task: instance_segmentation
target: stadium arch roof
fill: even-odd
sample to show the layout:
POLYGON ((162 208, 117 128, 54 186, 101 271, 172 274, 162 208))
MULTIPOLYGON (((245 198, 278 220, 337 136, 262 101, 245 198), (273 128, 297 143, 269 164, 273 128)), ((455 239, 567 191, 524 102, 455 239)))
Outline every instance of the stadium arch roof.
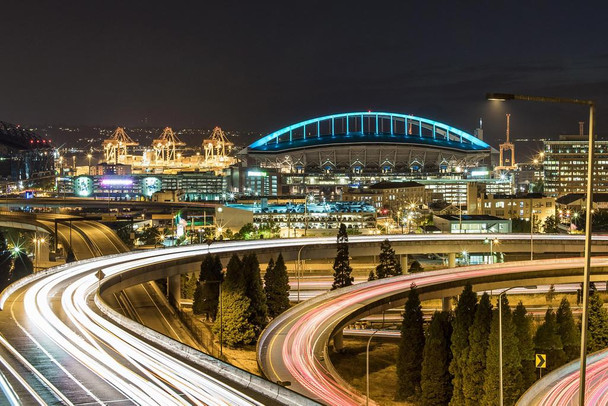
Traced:
POLYGON ((265 136, 250 145, 247 149, 252 152, 279 152, 295 149, 310 147, 345 144, 405 144, 454 149, 464 151, 482 151, 491 149, 490 145, 469 133, 437 121, 417 116, 386 112, 351 112, 324 116, 311 119, 288 126, 265 136))

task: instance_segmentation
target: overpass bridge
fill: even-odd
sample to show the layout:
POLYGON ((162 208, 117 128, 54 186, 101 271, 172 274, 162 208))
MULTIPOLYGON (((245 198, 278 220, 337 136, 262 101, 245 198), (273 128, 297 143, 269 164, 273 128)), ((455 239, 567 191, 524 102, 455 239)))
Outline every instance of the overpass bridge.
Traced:
MULTIPOLYGON (((355 320, 385 308, 400 306, 404 301, 411 282, 417 282, 423 298, 451 296, 460 292, 465 282, 470 280, 477 289, 495 289, 516 284, 574 283, 581 280, 582 258, 499 264, 421 273, 362 284, 326 294, 296 306, 278 318, 265 330, 258 346, 259 363, 269 380, 290 380, 293 388, 313 398, 300 396, 289 390, 252 376, 174 341, 122 316, 111 308, 104 298, 116 291, 150 280, 168 277, 172 283, 182 273, 198 270, 203 256, 210 252, 227 258, 233 253, 258 252, 262 256, 283 252, 296 257, 302 246, 323 249, 335 254, 335 238, 262 241, 240 241, 120 254, 63 266, 33 275, 10 286, 0 296, 0 323, 7 346, 0 340, 0 373, 23 364, 8 348, 16 349, 31 367, 21 368, 26 383, 34 389, 37 373, 51 384, 43 388, 45 399, 59 399, 63 396, 79 402, 145 402, 169 404, 188 402, 228 403, 249 404, 314 404, 318 401, 335 404, 351 404, 362 398, 335 373, 327 355, 329 341, 336 336, 338 343, 342 327, 355 320), (99 284, 95 275, 100 269, 105 276, 99 284), (211 388, 204 394, 200 392, 200 387, 211 388)), ((367 254, 374 246, 376 251, 384 236, 351 238, 351 250, 367 254)), ((593 280, 606 280, 608 273, 608 259, 593 258, 593 280)), ((437 236, 406 236, 396 236, 394 243, 413 246, 426 238, 429 246, 437 236)), ((599 249, 608 242, 608 237, 596 236, 594 243, 599 249)), ((472 236, 460 236, 460 242, 465 243, 472 236)), ((575 244, 579 236, 565 236, 575 244)), ((546 244, 561 249, 555 240, 546 244)), ((513 238, 525 244, 522 236, 513 238)), ((12 380, 13 386, 26 386, 12 380)))
MULTIPOLYGON (((71 248, 77 260, 87 259, 101 256, 121 253, 130 251, 129 249, 112 229, 94 220, 87 220, 81 217, 56 214, 39 213, 35 214, 8 212, 1 212, 0 217, 0 227, 14 228, 48 234, 55 236, 55 249, 60 241, 64 247, 71 248)), ((41 250, 43 255, 47 252, 46 248, 41 250)))

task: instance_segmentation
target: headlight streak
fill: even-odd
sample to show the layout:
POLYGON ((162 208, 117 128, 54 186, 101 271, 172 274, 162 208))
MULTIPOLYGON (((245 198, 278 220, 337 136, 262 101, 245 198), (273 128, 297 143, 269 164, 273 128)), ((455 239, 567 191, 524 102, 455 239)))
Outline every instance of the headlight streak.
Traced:
MULTIPOLYGON (((330 404, 349 405, 359 404, 365 399, 337 376, 332 376, 319 359, 332 330, 341 320, 361 307, 378 300, 409 289, 413 281, 419 288, 441 284, 448 281, 463 280, 491 275, 499 271, 504 275, 550 269, 555 270, 582 266, 582 259, 566 259, 562 260, 539 261, 525 264, 502 264, 479 267, 463 267, 456 270, 428 272, 423 274, 410 275, 373 282, 369 284, 347 288, 346 291, 327 294, 325 298, 311 300, 309 307, 298 312, 297 307, 271 328, 279 329, 281 334, 285 334, 285 338, 281 345, 282 361, 292 377, 312 395, 330 404), (281 328, 281 322, 288 326, 284 332, 281 328)), ((604 404, 608 397, 608 380, 604 379, 608 365, 608 359, 601 365, 593 364, 589 369, 588 375, 595 378, 594 385, 587 388, 593 404, 604 404)), ((576 396, 578 388, 576 387, 577 377, 570 377, 563 380, 563 390, 556 390, 556 395, 542 405, 570 404, 576 396)), ((593 267, 608 265, 606 258, 593 258, 593 267)), ((280 348, 268 348, 267 354, 280 348)), ((279 379, 290 379, 284 375, 279 379)))
MULTIPOLYGON (((145 343, 98 315, 88 306, 87 299, 96 290, 97 280, 93 272, 101 267, 107 276, 133 268, 204 253, 207 249, 186 247, 175 251, 164 250, 131 255, 123 264, 110 266, 119 262, 115 259, 101 260, 50 276, 36 283, 27 291, 25 301, 28 313, 45 333, 62 348, 130 398, 139 403, 164 405, 173 404, 215 404, 220 405, 243 404, 259 404, 254 400, 238 392, 221 382, 204 374, 145 343), (55 315, 50 306, 50 298, 53 292, 68 283, 61 296, 63 310, 74 327, 68 327, 55 315), (98 339, 131 363, 141 374, 134 372, 117 361, 100 346, 98 339)), ((230 248, 218 246, 215 251, 224 251, 230 248)))
MULTIPOLYGON (((211 382, 215 382, 233 399, 238 399, 238 404, 251 403, 251 400, 220 382, 216 382, 198 371, 191 371, 182 364, 172 364, 179 368, 179 373, 167 375, 167 363, 180 362, 152 347, 146 347, 143 342, 96 314, 90 309, 86 299, 95 289, 97 281, 93 275, 100 268, 107 276, 135 267, 164 262, 171 258, 182 258, 203 254, 286 247, 298 247, 304 245, 335 245, 335 237, 323 238, 304 238, 292 240, 256 241, 221 243, 210 246, 189 246, 117 255, 79 263, 67 267, 59 273, 31 277, 30 282, 41 276, 40 281, 32 283, 27 289, 24 305, 28 311, 28 315, 41 330, 59 346, 120 391, 138 403, 181 404, 187 401, 174 390, 167 391, 167 385, 193 399, 207 396, 201 385, 206 385, 213 397, 213 403, 223 404, 222 396, 213 390, 211 382), (70 322, 75 326, 74 330, 63 323, 52 310, 50 304, 53 291, 75 283, 79 285, 64 292, 61 299, 70 322), (130 362, 141 374, 117 361, 98 343, 103 342, 130 362)), ((322 318, 312 317, 305 319, 311 324, 316 323, 317 329, 297 323, 289 330, 287 344, 279 351, 285 356, 287 367, 294 374, 298 383, 315 393, 315 389, 336 400, 348 400, 347 404, 352 403, 357 396, 348 395, 344 398, 336 393, 344 392, 342 382, 333 378, 322 362, 317 359, 317 349, 325 345, 320 335, 329 328, 321 326, 336 314, 322 304, 317 304, 322 318), (293 332, 296 327, 307 333, 300 337, 293 332), (298 346, 314 349, 310 353, 298 346)), ((391 241, 462 241, 462 235, 405 235, 391 237, 391 241)), ((351 237, 351 243, 377 243, 383 241, 387 236, 351 237)), ((529 235, 498 235, 504 240, 529 241, 529 235)), ((426 283, 438 283, 443 276, 432 272, 424 276, 431 277, 435 275, 437 279, 428 279, 426 283)), ((466 241, 482 239, 493 235, 466 235, 466 241)), ((543 236, 541 239, 563 241, 565 236, 543 236)), ((365 299, 353 295, 348 297, 351 305, 365 299)), ((374 291, 369 294, 369 301, 374 301, 380 292, 374 291)), ((504 269, 503 264, 484 268, 487 270, 504 269)), ((409 277, 402 281, 408 285, 417 277, 409 277)), ((566 236, 573 241, 583 240, 578 236, 566 236)), ((0 299, 2 305, 7 296, 6 292, 0 299)), ((449 279, 457 278, 459 274, 450 274, 449 279)), ((597 240, 606 240, 606 236, 600 236, 597 240)), ((416 280, 420 287, 425 282, 416 280)), ((343 303, 344 310, 350 303, 343 303)), ((463 271, 470 268, 459 268, 463 271)), ((384 284, 372 285, 379 287, 384 284)))
MULTIPOLYGON (((40 396, 11 365, 5 358, 0 356, 0 361, 3 365, 19 383, 20 385, 24 387, 31 396, 41 405, 46 405, 46 403, 40 396)), ((11 406, 21 405, 23 403, 15 391, 2 372, 0 372, 0 386, 2 391, 5 395, 11 406)))

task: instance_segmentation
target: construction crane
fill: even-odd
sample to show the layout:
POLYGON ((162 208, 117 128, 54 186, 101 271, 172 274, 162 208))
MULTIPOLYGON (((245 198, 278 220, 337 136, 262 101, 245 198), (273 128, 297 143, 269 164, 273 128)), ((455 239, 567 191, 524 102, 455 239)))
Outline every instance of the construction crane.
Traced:
POLYGON ((135 146, 140 145, 128 136, 122 127, 118 127, 109 139, 103 140, 104 155, 106 163, 121 164, 126 162, 127 158, 127 148, 131 146, 135 146))
POLYGON ((215 127, 210 138, 203 141, 203 146, 205 157, 204 165, 208 167, 223 167, 235 160, 229 156, 228 156, 234 144, 229 141, 220 127, 215 127))
POLYGON ((177 156, 176 147, 187 145, 180 140, 170 127, 166 127, 160 137, 154 140, 152 145, 155 152, 155 158, 156 164, 164 165, 165 164, 175 163, 177 156))

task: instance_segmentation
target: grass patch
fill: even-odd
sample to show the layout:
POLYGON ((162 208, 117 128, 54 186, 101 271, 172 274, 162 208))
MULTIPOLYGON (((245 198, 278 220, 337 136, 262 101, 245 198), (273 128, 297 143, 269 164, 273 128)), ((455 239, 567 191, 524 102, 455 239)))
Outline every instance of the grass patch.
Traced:
MULTIPOLYGON (((395 401, 394 397, 397 388, 396 359, 398 352, 398 343, 383 341, 377 339, 372 341, 370 348, 370 395, 371 399, 381 405, 396 406, 412 406, 412 403, 395 401)), ((367 338, 344 338, 344 351, 337 353, 332 353, 330 357, 334 366, 343 379, 364 395, 366 391, 366 350, 367 338)))

